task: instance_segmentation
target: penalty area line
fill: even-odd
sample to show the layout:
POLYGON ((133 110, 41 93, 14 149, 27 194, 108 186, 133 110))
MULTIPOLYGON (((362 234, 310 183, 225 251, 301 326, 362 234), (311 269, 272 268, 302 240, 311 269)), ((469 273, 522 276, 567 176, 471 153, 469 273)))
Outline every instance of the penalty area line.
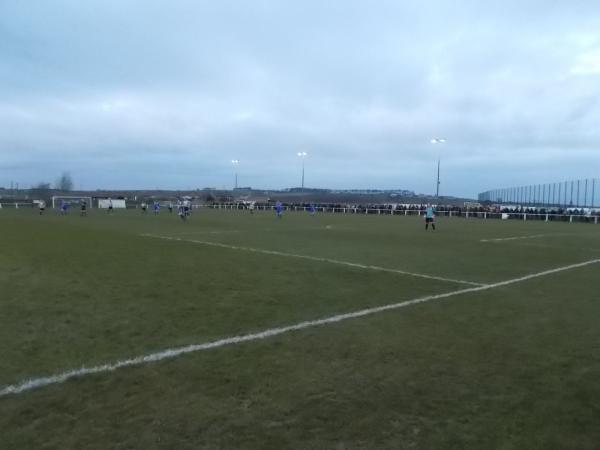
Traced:
POLYGON ((92 367, 82 367, 51 376, 27 379, 15 384, 0 388, 0 397, 20 394, 34 389, 63 383, 71 379, 97 374, 110 373, 122 368, 142 365, 174 358, 185 354, 274 337, 280 335, 309 328, 327 325, 392 310, 469 293, 477 292, 510 285, 532 279, 594 264, 599 263, 600 259, 594 259, 583 262, 544 271, 496 283, 416 298, 411 300, 370 308, 310 321, 306 321, 291 325, 267 329, 259 332, 229 337, 214 341, 168 349, 127 359, 92 367))
POLYGON ((420 273, 411 272, 402 270, 372 265, 368 265, 357 263, 320 257, 270 250, 232 245, 215 242, 192 239, 186 239, 177 237, 148 234, 141 234, 140 236, 145 237, 191 243, 228 249, 292 258, 296 258, 357 268, 378 271, 393 273, 409 276, 441 281, 474 286, 483 286, 486 284, 462 280, 455 279, 420 273))
POLYGON ((537 234, 539 235, 518 236, 509 237, 503 238, 499 238, 481 239, 480 242, 495 242, 510 241, 514 240, 531 239, 539 238, 548 236, 548 234, 537 234))
POLYGON ((239 233, 242 231, 238 230, 200 230, 196 231, 191 231, 181 232, 177 234, 183 236, 189 235, 204 234, 224 234, 239 233))

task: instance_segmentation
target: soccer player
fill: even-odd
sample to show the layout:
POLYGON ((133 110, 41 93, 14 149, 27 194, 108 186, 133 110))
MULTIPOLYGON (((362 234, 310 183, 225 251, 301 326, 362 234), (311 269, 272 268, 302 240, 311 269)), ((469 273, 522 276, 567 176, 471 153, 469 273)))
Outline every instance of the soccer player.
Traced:
POLYGON ((69 204, 65 200, 61 200, 60 214, 62 215, 66 215, 68 211, 68 208, 69 204))
POLYGON ((184 221, 188 218, 187 217, 185 213, 184 202, 180 200, 178 200, 177 205, 178 214, 180 218, 184 221))
POLYGON ((177 214, 181 217, 183 212, 183 205, 181 200, 179 198, 176 203, 177 214))
POLYGON ((282 203, 278 201, 275 206, 276 216, 277 217, 280 219, 282 218, 284 208, 283 207, 282 203))
POLYGON ((314 204, 311 203, 309 206, 309 212, 311 216, 314 216, 316 212, 316 208, 314 204))
POLYGON ((159 214, 160 208, 160 204, 157 200, 153 205, 154 210, 154 214, 157 215, 159 214))
POLYGON ((431 225, 433 230, 435 230, 435 209, 429 204, 428 203, 425 213, 425 228, 427 231, 430 223, 431 225))
POLYGON ((87 216, 87 204, 86 200, 81 200, 80 207, 80 216, 87 216))
POLYGON ((250 214, 252 215, 254 214, 255 206, 255 202, 251 202, 249 205, 248 209, 250 210, 250 214))
POLYGON ((169 201, 168 205, 169 213, 172 213, 173 209, 173 205, 172 201, 169 201))
POLYGON ((142 202, 141 205, 142 213, 145 214, 146 214, 147 210, 147 206, 146 202, 142 202))
POLYGON ((41 200, 38 205, 39 209, 39 215, 43 215, 43 214, 45 210, 46 204, 44 200, 41 200))
POLYGON ((109 196, 108 203, 108 208, 107 212, 108 214, 112 214, 113 212, 113 203, 111 198, 109 196))

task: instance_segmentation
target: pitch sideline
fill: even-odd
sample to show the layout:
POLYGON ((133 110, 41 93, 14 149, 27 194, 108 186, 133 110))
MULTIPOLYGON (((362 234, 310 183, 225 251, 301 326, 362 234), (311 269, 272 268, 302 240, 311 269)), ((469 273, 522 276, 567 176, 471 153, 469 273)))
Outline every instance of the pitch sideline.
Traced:
POLYGON ((584 262, 573 264, 487 285, 462 289, 445 293, 421 297, 406 301, 370 308, 311 321, 305 321, 292 325, 268 329, 255 333, 230 337, 210 342, 169 349, 132 358, 98 366, 79 368, 51 376, 27 379, 15 384, 6 386, 0 389, 0 398, 5 396, 21 394, 30 390, 56 384, 60 384, 70 379, 89 375, 112 372, 121 368, 135 366, 177 357, 184 354, 246 342, 273 337, 290 332, 334 323, 427 302, 446 298, 468 293, 482 291, 513 284, 544 276, 590 265, 600 263, 600 259, 592 259, 584 262))

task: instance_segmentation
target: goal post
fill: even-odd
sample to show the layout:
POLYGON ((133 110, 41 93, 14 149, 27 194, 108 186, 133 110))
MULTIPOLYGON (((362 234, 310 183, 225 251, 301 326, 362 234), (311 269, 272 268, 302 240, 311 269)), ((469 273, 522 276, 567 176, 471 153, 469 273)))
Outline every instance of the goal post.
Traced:
POLYGON ((52 208, 55 209, 61 205, 63 201, 64 201, 70 205, 78 205, 84 200, 85 200, 89 208, 92 208, 92 197, 86 196, 52 196, 52 208))

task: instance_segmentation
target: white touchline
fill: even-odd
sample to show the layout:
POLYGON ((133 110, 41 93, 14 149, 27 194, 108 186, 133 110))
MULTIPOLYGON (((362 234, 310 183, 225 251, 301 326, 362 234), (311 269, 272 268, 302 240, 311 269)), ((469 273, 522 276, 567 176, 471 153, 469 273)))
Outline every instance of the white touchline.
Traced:
POLYGON ((120 368, 140 365, 172 358, 189 353, 272 337, 294 331, 334 323, 427 302, 442 299, 467 293, 482 291, 509 285, 552 274, 593 264, 600 263, 600 258, 579 263, 565 266, 496 283, 416 298, 411 300, 370 308, 311 321, 306 321, 291 325, 269 329, 255 333, 229 337, 215 341, 174 348, 98 366, 88 367, 83 367, 47 377, 31 378, 16 384, 7 386, 0 389, 0 397, 22 393, 33 389, 55 384, 59 384, 73 378, 102 373, 112 372, 120 368))
POLYGON ((240 233, 240 230, 200 230, 196 231, 190 231, 178 233, 183 236, 187 235, 204 234, 219 234, 236 233, 240 233))
POLYGON ((528 239, 539 238, 544 237, 549 235, 546 234, 538 234, 540 235, 519 236, 502 238, 482 239, 481 238, 480 242, 493 242, 508 241, 513 240, 528 239))
POLYGON ((146 237, 192 243, 203 245, 250 252, 279 256, 303 259, 364 269, 394 273, 410 276, 436 280, 441 281, 478 286, 483 286, 485 284, 468 281, 454 279, 419 273, 410 272, 401 270, 371 265, 367 265, 356 263, 319 257, 262 249, 250 247, 244 247, 214 242, 191 239, 185 239, 176 237, 147 234, 140 235, 146 237))

